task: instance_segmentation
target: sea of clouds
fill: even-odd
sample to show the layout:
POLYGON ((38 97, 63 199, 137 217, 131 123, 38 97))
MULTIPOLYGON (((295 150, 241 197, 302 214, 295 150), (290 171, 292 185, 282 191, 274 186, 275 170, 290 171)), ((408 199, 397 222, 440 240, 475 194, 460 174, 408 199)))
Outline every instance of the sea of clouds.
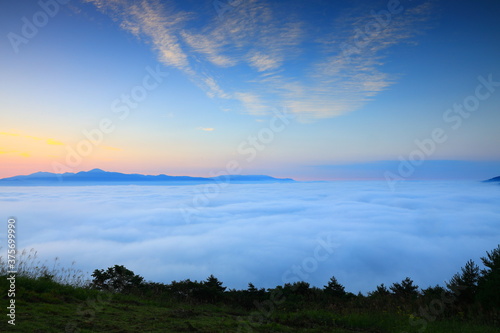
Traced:
MULTIPOLYGON (((162 282, 187 279, 201 280, 213 274, 231 288, 246 288, 249 282, 267 288, 301 279, 321 288, 333 275, 352 292, 369 292, 382 282, 388 285, 409 276, 421 287, 444 283, 470 259, 480 263, 480 257, 500 244, 500 185, 491 183, 469 182, 408 181, 399 183, 395 191, 391 191, 385 182, 372 181, 342 182, 308 182, 265 184, 230 184, 199 206, 193 205, 193 199, 203 193, 204 185, 174 186, 118 186, 0 187, 0 208, 5 222, 0 230, 0 246, 6 242, 7 220, 11 215, 18 219, 17 238, 19 248, 36 249, 40 257, 50 263, 58 256, 62 266, 69 266, 73 261, 86 272, 121 264, 151 281, 162 282), (186 220, 186 206, 191 210, 190 220, 186 220)), ((0 254, 4 257, 7 248, 3 245, 0 254)))

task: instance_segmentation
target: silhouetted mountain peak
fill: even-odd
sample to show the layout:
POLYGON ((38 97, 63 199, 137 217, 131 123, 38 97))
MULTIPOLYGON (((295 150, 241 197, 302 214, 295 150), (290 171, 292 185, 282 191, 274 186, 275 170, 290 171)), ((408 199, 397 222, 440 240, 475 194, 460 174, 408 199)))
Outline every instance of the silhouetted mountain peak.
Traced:
POLYGON ((185 184, 195 184, 217 182, 247 183, 256 182, 264 183, 287 182, 294 182, 290 178, 282 179, 264 175, 231 175, 209 178, 182 176, 154 175, 132 174, 127 174, 116 172, 109 172, 96 168, 88 171, 83 171, 76 173, 69 173, 59 174, 47 172, 37 172, 33 174, 0 179, 0 185, 13 186, 22 185, 26 186, 37 185, 44 185, 48 186, 53 185, 139 185, 170 184, 175 183, 176 185, 185 184))
POLYGON ((98 168, 94 168, 94 169, 87 171, 87 173, 105 173, 107 172, 103 170, 98 168))

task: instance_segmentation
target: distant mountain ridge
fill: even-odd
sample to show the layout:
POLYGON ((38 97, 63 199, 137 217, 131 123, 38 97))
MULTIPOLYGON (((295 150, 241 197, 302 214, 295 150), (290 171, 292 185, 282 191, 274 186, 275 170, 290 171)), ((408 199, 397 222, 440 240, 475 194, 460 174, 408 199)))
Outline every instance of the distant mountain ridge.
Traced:
POLYGON ((496 177, 483 181, 486 182, 500 182, 500 176, 496 177))
POLYGON ((0 179, 0 186, 4 186, 57 185, 119 185, 170 184, 196 184, 214 182, 228 182, 237 183, 260 182, 270 183, 283 182, 294 182, 294 180, 289 178, 276 178, 264 175, 230 175, 207 178, 201 177, 179 176, 170 176, 162 174, 158 175, 127 174, 116 172, 110 172, 99 169, 94 169, 75 173, 67 173, 59 174, 47 172, 38 172, 28 175, 23 175, 0 179))

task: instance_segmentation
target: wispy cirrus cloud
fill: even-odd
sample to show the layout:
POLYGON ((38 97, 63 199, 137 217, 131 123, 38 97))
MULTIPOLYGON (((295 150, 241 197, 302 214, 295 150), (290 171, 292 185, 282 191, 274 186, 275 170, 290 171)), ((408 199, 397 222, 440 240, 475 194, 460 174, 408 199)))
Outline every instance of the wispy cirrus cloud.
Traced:
MULTIPOLYGON (((416 35, 429 19, 432 7, 431 2, 426 2, 415 7, 409 8, 400 7, 399 12, 382 18, 376 18, 371 10, 357 9, 351 11, 334 22, 334 31, 319 38, 318 43, 324 46, 324 56, 322 60, 311 64, 309 75, 313 84, 305 90, 306 94, 318 101, 315 116, 321 118, 353 111, 396 82, 396 76, 383 71, 385 56, 384 51, 390 47, 398 44, 411 42, 412 37, 416 35), (324 107, 329 104, 334 106, 329 110, 324 107)), ((305 99, 301 102, 291 102, 297 105, 295 109, 299 113, 305 99)))
POLYGON ((52 145, 63 145, 65 144, 57 140, 51 139, 47 139, 46 142, 47 144, 52 145))
POLYGON ((5 136, 14 137, 31 140, 40 141, 45 143, 48 145, 65 145, 62 142, 51 138, 46 138, 33 136, 20 133, 16 132, 0 132, 0 135, 5 136))
POLYGON ((176 67, 176 68, 189 70, 189 63, 187 59, 187 55, 183 50, 178 38, 177 33, 182 23, 188 20, 190 14, 180 11, 176 11, 171 7, 157 1, 103 0, 87 0, 85 1, 93 4, 102 11, 107 14, 118 23, 120 27, 142 40, 144 38, 151 42, 153 48, 158 52, 159 60, 166 65, 176 67))
POLYGON ((432 10, 430 2, 404 8, 401 4, 397 12, 381 18, 373 15, 373 10, 384 9, 385 5, 380 8, 353 8, 334 15, 320 26, 310 27, 311 23, 301 19, 299 11, 293 15, 279 9, 282 5, 261 0, 244 1, 220 18, 213 11, 213 17, 206 13, 200 4, 200 12, 186 12, 179 9, 175 1, 165 3, 154 0, 133 1, 129 0, 86 0, 108 14, 125 30, 137 37, 150 43, 163 64, 181 70, 211 98, 233 103, 231 109, 252 114, 265 114, 278 105, 285 105, 302 120, 310 120, 333 117, 356 110, 397 81, 395 75, 384 71, 385 51, 391 46, 411 42, 418 31, 424 28, 432 10))
POLYGON ((261 72, 269 70, 278 68, 280 65, 280 61, 281 59, 274 57, 271 56, 267 54, 264 54, 258 51, 253 51, 249 57, 249 62, 252 67, 256 68, 258 72, 261 72))
POLYGON ((206 57, 208 61, 217 66, 224 67, 231 67, 237 64, 237 60, 230 57, 222 54, 222 47, 225 43, 222 36, 210 36, 202 34, 192 34, 186 31, 182 31, 181 35, 188 45, 197 52, 202 54, 206 57), (212 39, 213 37, 218 39, 212 39))
POLYGON ((189 39, 187 34, 182 34, 185 22, 193 19, 193 13, 176 10, 173 3, 165 3, 155 0, 134 1, 130 0, 114 0, 110 1, 100 0, 84 0, 93 4, 103 12, 107 14, 118 23, 121 28, 137 37, 151 44, 153 49, 158 54, 158 60, 166 66, 178 69, 185 73, 193 82, 206 92, 209 97, 227 98, 227 95, 213 78, 203 71, 195 70, 197 66, 196 57, 188 55, 186 49, 190 41, 197 41, 198 51, 209 48, 209 46, 203 46, 203 41, 194 37, 189 39))
MULTIPOLYGON (((0 132, 0 137, 5 137, 1 140, 3 145, 9 147, 8 149, 0 147, 0 154, 13 155, 25 157, 30 157, 34 155, 39 155, 42 150, 44 151, 48 149, 51 151, 55 151, 67 145, 67 143, 61 141, 53 138, 39 136, 35 136, 16 131, 8 131, 6 132, 0 132)), ((122 149, 120 148, 109 146, 100 146, 100 148, 109 151, 122 151, 122 149)))
POLYGON ((11 150, 1 150, 0 148, 0 155, 15 155, 25 157, 30 157, 31 155, 29 153, 21 151, 11 150))

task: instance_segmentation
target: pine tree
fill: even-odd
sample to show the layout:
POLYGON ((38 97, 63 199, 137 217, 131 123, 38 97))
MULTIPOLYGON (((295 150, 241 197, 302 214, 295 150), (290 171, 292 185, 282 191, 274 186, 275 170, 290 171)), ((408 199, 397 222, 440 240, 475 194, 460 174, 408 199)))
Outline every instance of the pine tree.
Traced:
POLYGON ((255 293, 259 291, 258 290, 251 282, 250 284, 249 282, 247 291, 251 293, 255 293))
POLYGON ((217 279, 217 278, 212 275, 210 275, 204 283, 205 286, 207 287, 211 290, 217 293, 223 293, 226 289, 227 288, 222 286, 223 283, 217 279))
POLYGON ((487 252, 487 256, 480 258, 486 268, 481 271, 481 276, 478 283, 478 299, 483 305, 489 308, 495 307, 500 310, 500 245, 495 249, 490 252, 487 252))
POLYGON ((373 297, 377 297, 389 295, 390 293, 386 286, 382 283, 382 284, 377 286, 375 291, 371 292, 368 293, 369 296, 373 297))
POLYGON ((413 281, 408 277, 407 277, 400 283, 393 283, 393 284, 390 288, 394 295, 402 297, 407 298, 415 297, 419 295, 418 291, 419 287, 415 285, 413 285, 413 281))
POLYGON ((324 292, 329 295, 336 297, 342 297, 346 295, 345 288, 344 286, 340 284, 334 276, 332 276, 328 283, 324 288, 324 292))
POLYGON ((479 271, 480 271, 479 267, 471 260, 469 260, 464 267, 461 268, 461 273, 456 273, 449 282, 446 283, 448 289, 453 292, 457 299, 460 303, 471 304, 474 302, 477 291, 478 286, 478 282, 480 277, 479 271))

